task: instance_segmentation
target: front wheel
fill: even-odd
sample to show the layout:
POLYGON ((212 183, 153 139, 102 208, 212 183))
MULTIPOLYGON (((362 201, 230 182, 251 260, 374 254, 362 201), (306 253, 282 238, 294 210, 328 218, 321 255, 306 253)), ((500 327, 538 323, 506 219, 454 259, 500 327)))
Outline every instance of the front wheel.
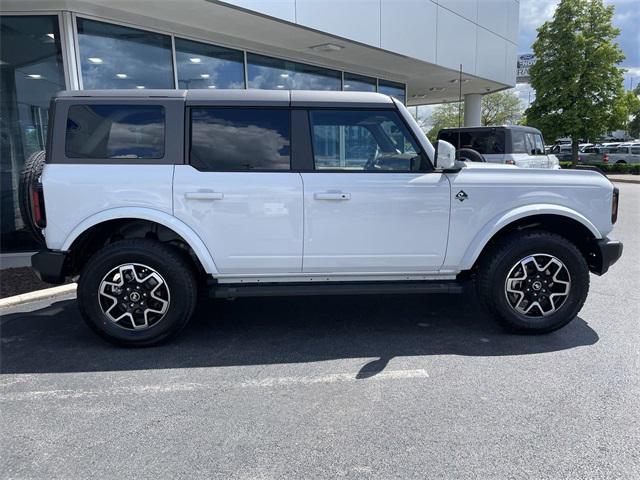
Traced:
POLYGON ((589 269, 583 256, 575 245, 559 235, 543 231, 525 231, 516 233, 504 238, 495 245, 480 262, 476 286, 481 303, 501 324, 510 330, 526 333, 545 333, 561 328, 577 316, 586 299, 589 287, 589 269))
POLYGON ((85 321, 96 333, 108 341, 125 346, 148 346, 162 342, 177 334, 186 324, 192 315, 197 299, 197 284, 192 267, 187 257, 175 248, 150 239, 130 239, 116 242, 105 247, 92 256, 84 268, 79 280, 77 297, 80 310, 85 321))

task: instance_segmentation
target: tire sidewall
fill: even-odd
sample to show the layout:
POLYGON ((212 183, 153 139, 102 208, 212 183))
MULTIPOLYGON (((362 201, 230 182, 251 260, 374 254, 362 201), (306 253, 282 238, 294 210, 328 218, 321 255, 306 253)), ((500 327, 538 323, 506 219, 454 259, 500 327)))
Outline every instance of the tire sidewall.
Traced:
POLYGON ((188 277, 191 272, 169 267, 160 256, 150 251, 146 251, 140 248, 125 247, 118 251, 114 251, 107 255, 97 255, 89 261, 80 277, 78 288, 78 297, 85 319, 91 328, 103 337, 115 343, 137 346, 143 346, 161 342, 180 331, 185 325, 189 319, 193 306, 189 304, 189 296, 182 290, 189 287, 188 277), (104 314, 99 303, 99 287, 105 275, 118 266, 127 263, 137 263, 145 265, 157 271, 164 279, 169 290, 170 304, 167 313, 158 323, 147 329, 136 331, 126 329, 117 325, 104 314))
POLYGON ((555 241, 551 242, 545 238, 529 239, 524 245, 515 245, 504 253, 497 263, 497 267, 493 273, 491 289, 495 300, 494 304, 498 314, 509 323, 509 325, 518 329, 542 332, 552 331, 563 326, 576 317, 581 308, 588 293, 589 275, 588 269, 582 255, 575 247, 555 241), (558 258, 565 266, 569 273, 571 282, 569 296, 556 312, 545 317, 529 317, 515 311, 508 302, 505 292, 505 283, 508 275, 517 262, 531 254, 547 254, 558 258))

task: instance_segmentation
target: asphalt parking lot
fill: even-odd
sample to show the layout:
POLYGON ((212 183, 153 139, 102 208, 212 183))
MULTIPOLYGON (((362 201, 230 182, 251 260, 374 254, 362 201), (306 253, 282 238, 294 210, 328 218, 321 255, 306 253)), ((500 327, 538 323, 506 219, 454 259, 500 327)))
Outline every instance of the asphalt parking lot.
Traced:
POLYGON ((636 478, 640 476, 640 301, 640 185, 621 184, 621 212, 614 236, 626 243, 623 258, 603 277, 592 276, 591 294, 581 314, 570 325, 553 334, 529 337, 506 334, 481 312, 472 295, 284 298, 202 302, 195 319, 176 342, 159 348, 126 350, 105 344, 84 326, 72 298, 23 306, 2 312, 0 355, 1 478, 221 478, 228 479, 337 478, 532 478, 537 479, 636 478))

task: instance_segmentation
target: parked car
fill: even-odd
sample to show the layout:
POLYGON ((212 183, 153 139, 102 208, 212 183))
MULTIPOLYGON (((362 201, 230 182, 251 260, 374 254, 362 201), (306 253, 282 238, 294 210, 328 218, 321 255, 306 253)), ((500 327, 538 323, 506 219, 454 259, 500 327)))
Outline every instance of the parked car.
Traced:
POLYGON ((480 153, 483 158, 469 158, 473 161, 483 160, 492 163, 509 164, 525 168, 548 168, 555 169, 560 168, 557 156, 547 156, 541 132, 535 128, 515 125, 510 126, 450 128, 439 130, 438 139, 449 142, 461 151, 472 150, 480 153))
POLYGON ((132 346, 152 345, 174 336, 188 323, 201 291, 220 298, 279 295, 418 293, 461 293, 466 282, 473 281, 483 307, 507 328, 522 332, 549 332, 565 325, 577 316, 587 296, 590 271, 600 276, 621 256, 622 244, 607 237, 617 219, 618 191, 605 176, 591 171, 550 171, 484 163, 456 162, 454 146, 440 140, 435 150, 403 104, 378 93, 241 90, 62 91, 52 102, 46 163, 33 161, 33 169, 43 168, 40 181, 31 186, 30 222, 43 233, 47 248, 33 256, 32 265, 44 281, 57 284, 70 277, 78 280, 77 300, 82 317, 93 330, 111 342, 132 346), (356 158, 351 160, 348 145, 353 145, 356 158))
POLYGON ((626 143, 620 145, 614 149, 613 148, 608 156, 609 163, 619 163, 636 164, 640 163, 640 143, 626 143))

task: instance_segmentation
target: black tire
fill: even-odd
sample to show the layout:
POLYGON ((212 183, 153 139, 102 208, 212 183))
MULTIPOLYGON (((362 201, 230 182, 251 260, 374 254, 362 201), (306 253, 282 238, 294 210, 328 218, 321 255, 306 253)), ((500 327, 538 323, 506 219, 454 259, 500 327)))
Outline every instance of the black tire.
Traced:
POLYGON ((486 162, 486 159, 477 151, 473 149, 467 148, 460 148, 456 153, 456 158, 461 161, 482 162, 486 162))
MULTIPOLYGON (((178 249, 150 239, 129 239, 116 242, 105 247, 92 256, 84 267, 79 279, 77 295, 80 310, 85 321, 91 329, 107 341, 121 346, 136 347, 150 346, 166 341, 180 332, 188 322, 192 315, 197 302, 197 294, 198 286, 192 265, 187 256, 178 249), (118 325, 105 314, 100 302, 106 299, 99 295, 100 286, 104 277, 122 264, 138 264, 156 271, 166 284, 168 291, 168 306, 165 313, 157 322, 142 330, 132 330, 127 317, 118 325)), ((140 283, 130 282, 132 287, 140 283)), ((125 291, 126 283, 121 290, 125 291)))
POLYGON ((45 151, 37 151, 27 158, 23 166, 20 177, 19 186, 19 204, 21 216, 24 224, 35 239, 40 243, 44 244, 45 240, 40 228, 35 223, 32 214, 32 193, 35 188, 38 188, 45 163, 45 151))
POLYGON ((626 164, 627 162, 623 160, 620 160, 615 163, 617 164, 626 164))
MULTIPOLYGON (((514 233, 497 242, 484 256, 479 263, 478 274, 476 278, 476 287, 479 300, 488 312, 503 326, 509 330, 521 333, 547 333, 563 327, 576 317, 584 304, 589 290, 589 271, 585 259, 577 247, 562 236, 547 231, 534 230, 514 233), (508 276, 522 258, 536 254, 540 254, 554 257, 564 264, 569 275, 570 284, 568 294, 556 311, 545 316, 532 317, 516 311, 509 302, 505 287, 508 276)), ((542 313, 536 306, 532 313, 542 313)))

